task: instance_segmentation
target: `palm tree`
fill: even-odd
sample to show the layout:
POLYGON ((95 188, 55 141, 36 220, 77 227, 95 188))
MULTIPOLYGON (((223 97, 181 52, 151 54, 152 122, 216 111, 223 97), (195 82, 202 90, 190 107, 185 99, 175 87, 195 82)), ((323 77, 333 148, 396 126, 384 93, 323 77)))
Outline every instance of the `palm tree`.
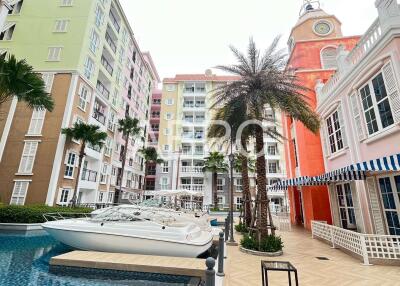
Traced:
POLYGON ((79 154, 77 177, 75 184, 75 188, 73 193, 73 197, 71 201, 72 207, 75 207, 77 200, 77 192, 80 179, 80 175, 83 159, 85 155, 85 149, 88 144, 94 147, 102 147, 107 137, 107 133, 99 131, 100 127, 95 125, 91 125, 84 123, 80 122, 80 123, 76 122, 72 128, 66 128, 62 129, 62 134, 66 135, 69 140, 75 140, 81 142, 81 146, 79 154))
POLYGON ((138 151, 144 156, 144 160, 148 163, 153 163, 160 164, 164 162, 164 160, 159 157, 157 152, 156 148, 152 147, 146 147, 148 148, 143 148, 140 150, 138 151))
MULTIPOLYGON (((119 190, 115 190, 118 192, 121 192, 122 188, 123 174, 124 174, 126 159, 129 140, 129 137, 136 137, 140 135, 142 130, 143 129, 139 126, 140 122, 137 118, 133 118, 127 115, 124 119, 120 119, 118 122, 119 128, 118 126, 118 131, 121 132, 125 141, 124 149, 122 155, 122 162, 121 171, 119 174, 118 179, 120 187, 119 190)), ((119 194, 115 198, 119 199, 119 194)))
MULTIPOLYGON (((263 120, 264 107, 269 106, 274 111, 278 109, 290 116, 295 120, 302 122, 306 128, 315 133, 319 131, 319 116, 310 108, 309 101, 305 94, 308 89, 301 85, 291 69, 286 69, 287 55, 281 50, 277 49, 279 38, 278 36, 263 54, 257 49, 254 41, 250 38, 247 54, 247 56, 235 48, 231 46, 231 50, 239 63, 228 66, 218 66, 219 69, 239 76, 240 79, 218 88, 214 94, 215 98, 214 106, 220 106, 227 102, 241 102, 242 111, 248 119, 263 120)), ((266 185, 267 185, 266 170, 263 138, 264 134, 263 127, 259 124, 254 124, 253 128, 256 142, 257 162, 256 161, 257 179, 257 200, 259 204, 257 223, 260 239, 265 238, 268 234, 268 228, 271 227, 271 234, 274 235, 274 230, 271 213, 269 207, 266 185)))
POLYGON ((212 189, 214 208, 217 209, 218 207, 217 186, 218 173, 223 173, 228 171, 228 166, 224 159, 224 155, 218 152, 211 152, 208 157, 205 158, 205 164, 204 162, 203 172, 211 172, 212 174, 212 189))
POLYGON ((15 95, 19 101, 23 101, 31 108, 44 108, 50 111, 54 110, 54 101, 50 94, 45 91, 45 84, 39 73, 34 72, 32 67, 24 60, 17 60, 14 55, 7 56, 4 54, 0 56, 0 106, 4 103, 11 100, 15 95))

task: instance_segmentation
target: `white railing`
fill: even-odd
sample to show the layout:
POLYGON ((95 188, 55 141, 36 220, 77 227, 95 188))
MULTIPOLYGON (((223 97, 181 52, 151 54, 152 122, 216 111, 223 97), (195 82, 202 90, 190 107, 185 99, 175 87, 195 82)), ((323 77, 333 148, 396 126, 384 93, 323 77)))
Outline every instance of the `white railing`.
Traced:
POLYGON ((340 247, 359 255, 363 258, 364 265, 370 265, 369 259, 381 259, 396 260, 400 259, 400 236, 388 235, 366 234, 359 233, 334 226, 326 224, 327 223, 316 221, 312 221, 312 237, 318 237, 331 242, 333 248, 340 247))
POLYGON ((181 168, 181 172, 184 173, 203 173, 203 167, 193 166, 184 166, 182 167, 181 168))
POLYGON ((198 191, 203 191, 204 189, 204 185, 181 185, 181 187, 180 185, 181 189, 185 190, 198 191))
POLYGON ((291 231, 291 227, 290 216, 286 214, 284 215, 277 215, 273 214, 272 217, 273 222, 275 227, 280 231, 291 231))

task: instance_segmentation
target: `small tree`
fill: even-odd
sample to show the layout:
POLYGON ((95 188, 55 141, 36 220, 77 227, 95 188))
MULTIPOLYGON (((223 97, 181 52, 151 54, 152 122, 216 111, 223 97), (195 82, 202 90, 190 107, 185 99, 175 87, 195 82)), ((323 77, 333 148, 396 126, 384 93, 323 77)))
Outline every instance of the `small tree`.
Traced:
POLYGON ((19 101, 23 101, 31 108, 44 108, 51 112, 54 108, 54 101, 50 94, 45 91, 45 84, 40 74, 34 72, 32 67, 24 60, 17 61, 14 55, 7 56, 4 54, 0 56, 0 105, 11 100, 15 95, 19 101))
MULTIPOLYGON (((129 140, 131 136, 135 138, 136 137, 140 135, 142 131, 142 129, 139 125, 140 123, 138 119, 130 117, 131 116, 127 116, 123 119, 120 119, 118 122, 119 128, 118 126, 118 131, 122 133, 123 137, 125 140, 124 151, 123 149, 122 160, 121 171, 118 177, 119 183, 119 190, 116 191, 121 192, 122 188, 123 174, 124 174, 126 159, 129 140)), ((119 193, 117 197, 116 195, 116 199, 119 199, 119 193)))
POLYGON ((217 186, 218 173, 224 173, 228 171, 228 164, 224 162, 226 161, 224 159, 224 155, 218 152, 211 152, 208 157, 205 158, 205 164, 203 168, 203 172, 211 172, 212 174, 212 189, 214 208, 217 209, 218 207, 217 186))
POLYGON ((68 128, 62 129, 62 134, 66 135, 69 140, 75 140, 81 142, 81 146, 79 154, 78 168, 76 181, 72 199, 71 202, 72 207, 76 207, 77 197, 77 193, 80 180, 80 173, 84 156, 85 156, 85 149, 88 144, 94 147, 99 146, 97 147, 102 147, 107 137, 107 133, 99 131, 100 127, 95 125, 91 125, 84 123, 80 123, 76 122, 72 128, 68 128))

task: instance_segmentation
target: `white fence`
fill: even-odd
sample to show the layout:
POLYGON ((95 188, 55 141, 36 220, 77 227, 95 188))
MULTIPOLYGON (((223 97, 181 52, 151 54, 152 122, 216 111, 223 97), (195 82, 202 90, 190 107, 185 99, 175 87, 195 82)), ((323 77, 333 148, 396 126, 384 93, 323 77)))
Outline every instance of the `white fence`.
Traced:
POLYGON ((275 227, 280 231, 291 231, 291 227, 290 216, 288 215, 272 215, 272 219, 275 227))
POLYGON ((326 224, 325 222, 316 221, 312 221, 312 237, 318 237, 331 242, 333 248, 340 247, 348 250, 362 257, 363 259, 364 265, 370 265, 369 259, 384 259, 393 260, 400 259, 400 236, 387 235, 365 234, 359 233, 334 226, 326 224))

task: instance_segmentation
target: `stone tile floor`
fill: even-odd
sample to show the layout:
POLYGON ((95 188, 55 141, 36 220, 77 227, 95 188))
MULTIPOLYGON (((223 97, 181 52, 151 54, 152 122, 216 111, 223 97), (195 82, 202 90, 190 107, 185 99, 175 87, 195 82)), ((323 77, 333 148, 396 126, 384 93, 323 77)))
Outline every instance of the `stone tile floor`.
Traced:
MULTIPOLYGON (((368 266, 363 266, 359 260, 345 253, 338 249, 333 249, 327 244, 319 240, 311 238, 311 233, 306 231, 302 228, 294 227, 291 232, 283 232, 279 233, 284 241, 284 255, 276 258, 259 257, 242 253, 237 246, 228 246, 228 257, 226 263, 226 267, 225 286, 240 286, 261 285, 261 271, 260 260, 274 260, 289 261, 297 268, 299 277, 299 285, 316 286, 327 286, 331 285, 336 286, 356 285, 371 286, 377 285, 382 286, 386 285, 391 286, 400 285, 400 266, 382 266, 378 265, 368 266), (326 257, 330 260, 319 260, 315 257, 326 257)), ((286 272, 277 272, 268 274, 271 286, 288 285, 288 278, 286 272)), ((236 239, 240 239, 239 235, 236 239)))

